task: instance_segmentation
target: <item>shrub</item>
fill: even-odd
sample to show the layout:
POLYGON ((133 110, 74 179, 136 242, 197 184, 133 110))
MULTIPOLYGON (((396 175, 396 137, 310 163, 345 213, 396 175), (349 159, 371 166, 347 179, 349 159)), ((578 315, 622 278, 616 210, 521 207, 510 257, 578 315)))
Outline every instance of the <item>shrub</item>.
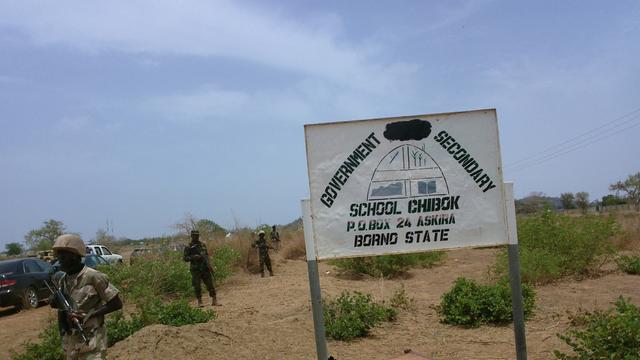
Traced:
POLYGON ((190 324, 203 323, 215 318, 215 313, 211 310, 205 310, 191 307, 188 301, 183 299, 170 302, 165 304, 156 298, 138 305, 138 312, 131 315, 129 319, 125 319, 121 311, 114 314, 107 319, 107 334, 110 346, 111 345, 124 339, 146 326, 154 324, 163 324, 177 327, 190 324))
POLYGON ((572 348, 574 355, 569 355, 557 350, 554 351, 556 358, 564 360, 616 359, 640 359, 640 309, 636 306, 625 301, 621 296, 615 303, 615 309, 610 309, 606 311, 597 311, 593 313, 588 313, 572 322, 572 327, 564 335, 558 334, 560 338, 572 348))
POLYGON ((345 291, 337 298, 333 300, 323 300, 323 310, 326 333, 328 336, 336 340, 350 340, 357 337, 362 337, 368 335, 370 329, 377 324, 381 322, 394 320, 396 315, 396 310, 391 307, 386 307, 373 302, 371 295, 358 292, 350 293, 345 291))
MULTIPOLYGON (((443 323, 474 327, 488 323, 503 324, 513 320, 511 297, 511 290, 507 281, 503 279, 494 285, 479 285, 475 281, 464 278, 458 278, 449 292, 443 294, 441 304, 437 307, 443 323)), ((529 317, 533 312, 535 300, 535 294, 533 288, 526 284, 522 284, 522 290, 525 319, 529 317)))
POLYGON ((390 306, 397 309, 407 310, 411 310, 415 308, 415 299, 408 297, 405 290, 404 285, 399 289, 397 290, 390 299, 389 302, 390 306))
MULTIPOLYGON (((571 275, 585 275, 601 266, 609 256, 616 252, 608 238, 617 233, 617 226, 613 218, 594 215, 575 217, 560 214, 550 211, 542 211, 533 216, 525 218, 519 218, 518 231, 521 271, 521 277, 524 282, 536 284, 547 283, 559 278, 571 275)), ((501 277, 507 273, 508 255, 506 249, 498 254, 497 264, 494 269, 497 275, 501 277)))
POLYGON ((213 255, 211 260, 211 264, 214 270, 214 279, 216 284, 221 284, 233 274, 233 266, 239 263, 240 259, 240 253, 235 250, 231 247, 226 245, 224 245, 217 248, 213 251, 213 255))
POLYGON ((444 252, 437 251, 437 252, 414 253, 408 254, 386 255, 368 257, 350 258, 333 260, 329 263, 336 266, 341 273, 353 275, 367 275, 377 277, 393 278, 403 275, 411 268, 416 267, 428 268, 433 266, 442 260, 446 256, 444 252))
POLYGON ((108 344, 110 346, 132 335, 146 325, 138 314, 133 314, 129 320, 126 320, 121 310, 113 314, 106 320, 108 344))
POLYGON ((617 259, 618 265, 620 269, 626 273, 636 275, 640 274, 640 256, 622 256, 617 259))
MULTIPOLYGON (((169 299, 192 297, 193 291, 189 269, 189 264, 182 259, 182 252, 165 252, 154 258, 139 259, 129 266, 104 266, 99 269, 108 275, 111 282, 122 292, 123 296, 137 303, 142 299, 153 297, 162 297, 169 299)), ((214 270, 214 280, 219 284, 232 275, 232 265, 237 262, 240 256, 235 250, 228 246, 224 245, 213 251, 210 261, 214 270)))
POLYGON ((18 354, 12 350, 11 355, 12 360, 61 360, 65 357, 61 345, 61 339, 59 333, 58 327, 56 322, 50 322, 46 327, 39 335, 39 342, 35 343, 29 341, 24 344, 25 352, 21 354, 18 354))

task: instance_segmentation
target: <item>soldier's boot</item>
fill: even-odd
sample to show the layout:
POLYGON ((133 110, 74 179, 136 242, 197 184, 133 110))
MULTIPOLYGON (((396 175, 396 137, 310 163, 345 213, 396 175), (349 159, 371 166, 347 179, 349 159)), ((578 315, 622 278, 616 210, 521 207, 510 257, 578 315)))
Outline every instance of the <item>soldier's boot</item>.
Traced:
POLYGON ((201 298, 198 298, 197 301, 197 306, 199 307, 203 307, 203 303, 201 298))
POLYGON ((212 297, 211 304, 213 306, 220 306, 220 305, 217 300, 217 297, 213 296, 215 297, 212 297))
POLYGON ((264 272, 263 273, 262 271, 261 276, 263 279, 265 275, 264 276, 264 272))
POLYGON ((274 275, 273 271, 270 271, 270 276, 274 276, 274 275))

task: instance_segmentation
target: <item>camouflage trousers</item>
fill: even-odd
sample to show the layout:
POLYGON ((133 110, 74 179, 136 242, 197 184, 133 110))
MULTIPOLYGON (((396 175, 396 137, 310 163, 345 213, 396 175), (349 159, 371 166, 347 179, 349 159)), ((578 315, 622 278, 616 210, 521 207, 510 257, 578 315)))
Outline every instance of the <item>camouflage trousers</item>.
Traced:
POLYGON ((266 264, 267 269, 272 276, 273 272, 270 258, 268 252, 260 252, 259 256, 260 266, 260 271, 264 276, 264 268, 266 264))
POLYGON ((216 298, 216 293, 211 272, 206 270, 202 271, 193 270, 191 271, 192 283, 194 290, 197 299, 201 299, 202 295, 202 289, 201 284, 203 281, 207 289, 211 298, 216 298))
POLYGON ((62 336, 62 344, 65 355, 65 360, 101 360, 106 359, 107 338, 106 331, 106 327, 104 325, 92 330, 84 330, 89 342, 87 345, 76 332, 62 336))

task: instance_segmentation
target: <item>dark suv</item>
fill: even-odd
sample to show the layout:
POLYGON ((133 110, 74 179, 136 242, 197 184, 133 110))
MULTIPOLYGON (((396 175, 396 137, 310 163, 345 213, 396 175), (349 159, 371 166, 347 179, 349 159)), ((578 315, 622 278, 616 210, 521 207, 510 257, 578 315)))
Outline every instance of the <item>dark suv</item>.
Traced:
POLYGON ((13 259, 0 261, 0 307, 14 306, 18 308, 33 308, 37 307, 40 301, 47 299, 50 293, 46 286, 45 281, 49 279, 50 264, 39 259, 30 258, 24 259, 13 259))

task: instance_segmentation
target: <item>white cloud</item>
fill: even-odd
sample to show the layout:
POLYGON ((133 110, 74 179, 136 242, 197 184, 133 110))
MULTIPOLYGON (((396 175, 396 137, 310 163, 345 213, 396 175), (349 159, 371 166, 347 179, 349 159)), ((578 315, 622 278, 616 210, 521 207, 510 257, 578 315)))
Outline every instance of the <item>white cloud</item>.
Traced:
POLYGON ((176 94, 157 97, 149 99, 142 106, 155 112, 166 118, 174 121, 187 119, 194 120, 201 120, 207 118, 224 118, 236 113, 240 113, 249 103, 251 99, 251 95, 246 93, 236 91, 222 90, 212 86, 208 86, 188 93, 176 94))
POLYGON ((24 1, 16 2, 5 2, 0 9, 0 26, 15 28, 26 33, 34 41, 41 44, 61 44, 91 52, 114 51, 136 53, 168 54, 213 57, 224 57, 263 64, 285 70, 320 77, 343 85, 373 92, 382 92, 402 78, 406 78, 417 68, 411 64, 388 64, 379 62, 370 48, 338 38, 336 29, 328 29, 330 24, 340 24, 335 20, 322 22, 314 25, 298 23, 294 20, 253 8, 246 4, 224 0, 212 1, 198 0, 166 1, 150 0, 102 1, 62 1, 52 2, 24 1))

